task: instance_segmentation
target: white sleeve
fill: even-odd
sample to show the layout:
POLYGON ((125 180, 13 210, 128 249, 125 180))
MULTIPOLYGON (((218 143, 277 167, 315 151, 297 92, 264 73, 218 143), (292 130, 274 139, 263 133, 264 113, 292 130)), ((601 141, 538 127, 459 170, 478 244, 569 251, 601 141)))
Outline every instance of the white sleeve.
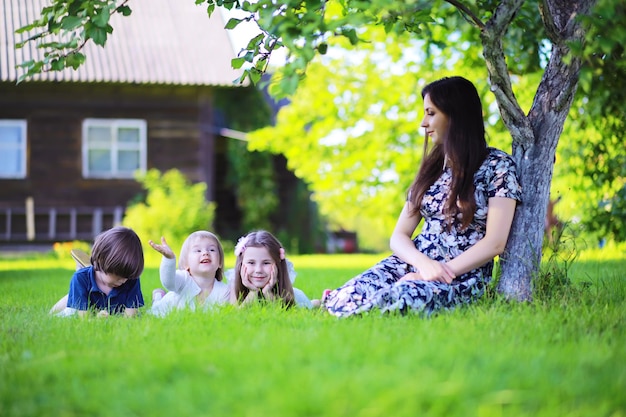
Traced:
POLYGON ((162 256, 159 273, 160 275, 160 280, 163 286, 169 291, 180 292, 184 285, 185 281, 185 271, 179 270, 176 269, 176 259, 170 259, 162 256))

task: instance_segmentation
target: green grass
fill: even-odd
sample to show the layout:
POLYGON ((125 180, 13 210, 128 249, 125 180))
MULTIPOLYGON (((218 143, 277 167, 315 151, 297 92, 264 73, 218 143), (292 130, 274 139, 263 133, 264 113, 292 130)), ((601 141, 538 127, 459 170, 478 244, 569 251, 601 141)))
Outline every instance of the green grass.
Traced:
MULTIPOLYGON (((507 303, 497 299, 484 300, 477 305, 427 319, 411 316, 370 316, 339 320, 322 311, 284 310, 270 306, 241 309, 229 307, 210 313, 179 312, 160 319, 145 315, 131 320, 120 317, 78 319, 49 317, 47 310, 66 291, 73 268, 72 260, 41 256, 0 259, 0 416, 417 416, 499 417, 504 416, 626 416, 626 261, 621 252, 611 256, 590 253, 580 257, 569 270, 574 286, 562 290, 554 299, 527 304, 507 303)), ((319 295, 324 288, 338 286, 380 258, 372 255, 292 256, 298 275, 295 285, 311 296, 319 295)), ((158 265, 148 265, 141 282, 146 299, 158 282, 158 265)))

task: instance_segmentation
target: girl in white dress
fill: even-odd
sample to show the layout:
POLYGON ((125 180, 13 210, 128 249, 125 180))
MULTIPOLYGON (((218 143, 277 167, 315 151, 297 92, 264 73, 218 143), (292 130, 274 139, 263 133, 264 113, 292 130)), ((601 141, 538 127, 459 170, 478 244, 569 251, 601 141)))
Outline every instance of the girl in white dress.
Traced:
POLYGON ((169 292, 159 289, 153 290, 153 303, 151 313, 162 317, 174 309, 181 309, 188 308, 192 310, 199 308, 206 309, 211 305, 228 303, 230 291, 228 285, 223 282, 224 256, 223 248, 217 236, 207 231, 195 231, 189 235, 182 245, 178 267, 176 270, 176 258, 174 253, 162 236, 161 245, 149 240, 151 247, 163 255, 160 267, 160 279, 162 284, 169 292))

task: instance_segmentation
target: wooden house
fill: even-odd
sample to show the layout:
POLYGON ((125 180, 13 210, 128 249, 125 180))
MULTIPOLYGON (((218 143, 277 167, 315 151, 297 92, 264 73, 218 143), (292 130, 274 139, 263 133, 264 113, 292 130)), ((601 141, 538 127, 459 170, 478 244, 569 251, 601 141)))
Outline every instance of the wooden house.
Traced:
MULTIPOLYGON (((135 0, 129 3, 134 12, 128 17, 114 16, 111 22, 114 28, 104 49, 91 43, 85 47, 86 63, 76 71, 49 72, 17 84, 19 73, 15 66, 38 52, 32 49, 15 49, 15 42, 20 41, 13 31, 38 17, 45 0, 0 0, 5 25, 0 28, 0 244, 19 242, 51 242, 67 240, 92 240, 97 233, 120 222, 127 204, 141 192, 141 185, 132 177, 135 171, 156 168, 163 172, 173 168, 179 169, 193 182, 207 182, 207 200, 217 202, 216 222, 217 232, 237 230, 239 216, 234 197, 223 179, 229 164, 224 154, 227 142, 240 138, 239 133, 228 128, 237 124, 238 111, 225 111, 223 102, 231 109, 249 100, 264 100, 256 88, 232 84, 241 75, 231 67, 234 50, 220 13, 216 11, 209 19, 205 6, 197 6, 193 1, 135 0)), ((285 187, 293 187, 297 180, 286 168, 283 160, 281 169, 285 187)))

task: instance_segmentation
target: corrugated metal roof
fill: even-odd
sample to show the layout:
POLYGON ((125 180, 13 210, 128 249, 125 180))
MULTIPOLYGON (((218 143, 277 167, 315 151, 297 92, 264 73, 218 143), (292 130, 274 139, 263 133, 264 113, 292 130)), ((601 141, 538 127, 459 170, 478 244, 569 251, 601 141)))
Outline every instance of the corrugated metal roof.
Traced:
MULTIPOLYGON (((67 69, 61 72, 49 72, 33 77, 33 80, 86 82, 105 82, 198 85, 219 85, 230 86, 240 75, 242 71, 232 69, 230 61, 235 54, 221 14, 217 11, 209 18, 206 12, 206 5, 198 6, 191 0, 132 0, 128 3, 133 12, 128 18, 117 14, 112 17, 111 24, 114 29, 104 48, 89 42, 83 50, 88 59, 78 70, 67 69)), ((42 8, 48 4, 45 0, 0 0, 0 81, 16 81, 23 70, 15 68, 17 64, 41 55, 41 51, 33 46, 16 49, 15 43, 21 41, 23 35, 16 35, 14 31, 38 18, 42 8)))

